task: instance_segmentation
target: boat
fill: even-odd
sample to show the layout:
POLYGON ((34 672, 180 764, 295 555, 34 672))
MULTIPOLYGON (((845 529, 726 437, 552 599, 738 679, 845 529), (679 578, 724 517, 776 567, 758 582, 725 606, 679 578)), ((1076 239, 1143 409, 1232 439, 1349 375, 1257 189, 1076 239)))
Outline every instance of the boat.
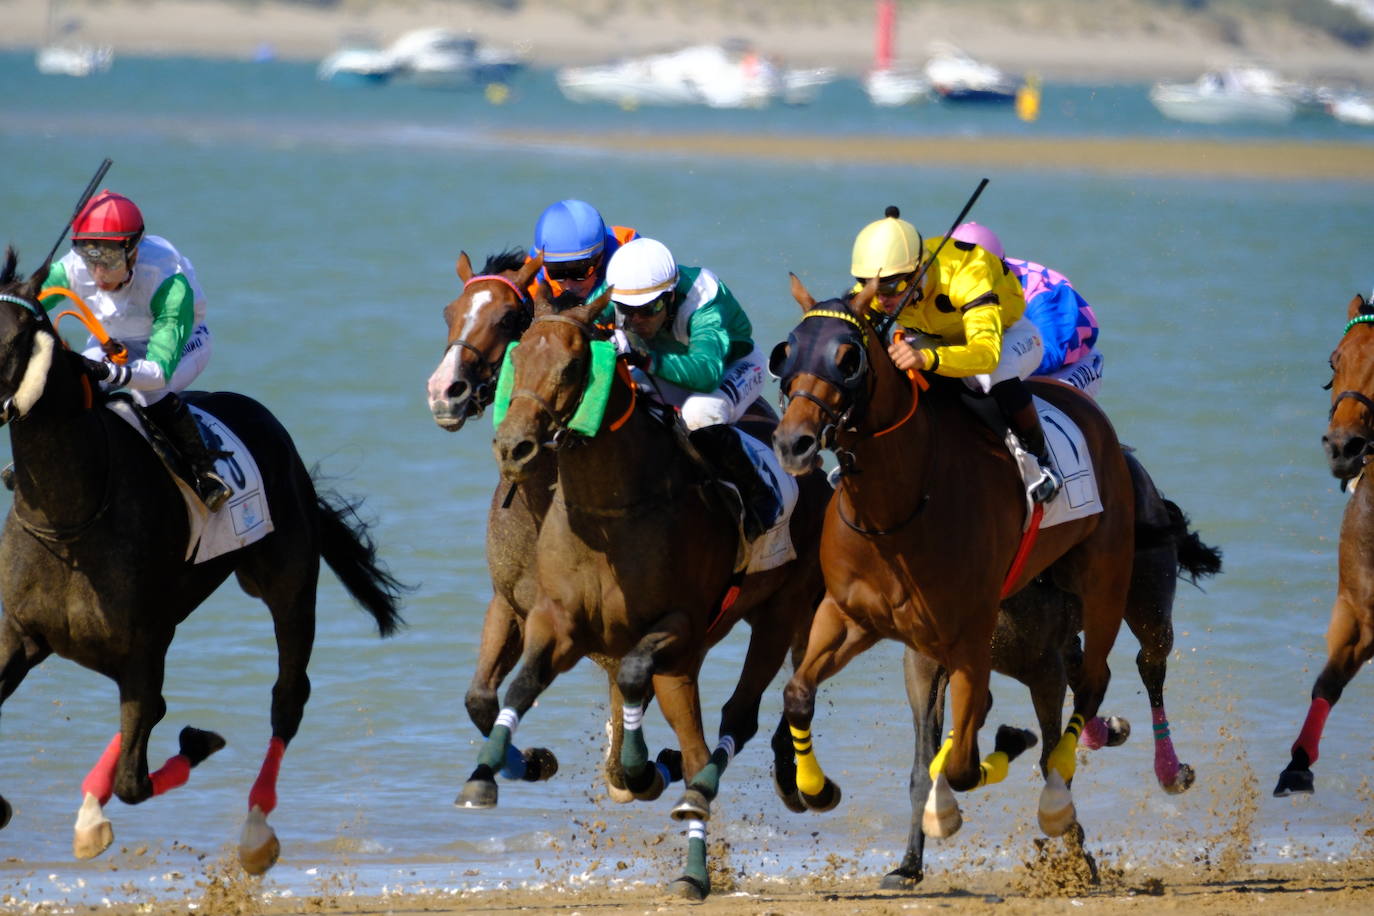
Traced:
POLYGON ((396 69, 387 52, 377 47, 370 38, 362 36, 350 36, 345 38, 340 48, 323 59, 317 68, 317 77, 323 81, 342 86, 365 85, 379 85, 389 80, 396 69))
POLYGON ((42 74, 82 77, 109 71, 113 62, 113 49, 109 46, 50 44, 39 48, 35 56, 35 67, 42 74))
POLYGON ((896 27, 896 0, 877 0, 875 22, 875 50, 873 67, 863 76, 863 87, 873 105, 881 107, 896 107, 927 101, 930 97, 930 81, 915 68, 894 63, 893 47, 896 27))
POLYGON ((822 87, 834 81, 838 75, 835 68, 822 66, 807 68, 789 68, 782 71, 781 80, 782 84, 779 96, 784 104, 798 106, 809 104, 814 101, 822 87))
POLYGON ((1299 110, 1299 99, 1294 86, 1281 80, 1270 70, 1259 66, 1245 65, 1208 70, 1192 83, 1156 83, 1149 92, 1150 101, 1166 117, 1186 122, 1215 124, 1245 122, 1280 124, 1289 122, 1299 110))
POLYGON ((975 102, 1012 103, 1015 99, 1020 80, 990 64, 976 60, 960 49, 947 42, 934 42, 929 49, 931 54, 924 67, 924 73, 934 91, 941 99, 951 102, 975 102))
MULTIPOLYGON (((783 93, 786 77, 774 63, 744 43, 700 44, 673 51, 597 65, 561 68, 556 74, 556 81, 564 96, 573 102, 607 102, 630 108, 646 105, 704 105, 716 108, 756 108, 765 106, 783 93)), ((818 89, 822 79, 833 79, 833 71, 824 70, 815 72, 808 86, 812 90, 818 89)))
POLYGON ((415 30, 404 34, 389 46, 385 52, 393 68, 392 79, 427 88, 450 89, 478 88, 509 81, 524 65, 523 58, 513 50, 488 46, 469 35, 462 35, 445 28, 435 27, 415 30))
POLYGON ((1328 110, 1332 117, 1339 121, 1360 126, 1374 126, 1374 101, 1371 97, 1355 93, 1349 93, 1331 99, 1328 104, 1328 110))

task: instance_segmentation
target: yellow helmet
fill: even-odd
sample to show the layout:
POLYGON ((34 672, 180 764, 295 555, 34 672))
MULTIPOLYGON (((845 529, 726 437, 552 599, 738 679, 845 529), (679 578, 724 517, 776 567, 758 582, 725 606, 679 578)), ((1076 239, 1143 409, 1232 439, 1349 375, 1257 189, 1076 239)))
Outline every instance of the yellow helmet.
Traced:
POLYGON ((851 273, 854 277, 864 279, 875 277, 881 278, 911 273, 918 268, 923 243, 920 235, 912 224, 899 218, 900 212, 896 206, 888 206, 884 218, 864 226, 856 238, 853 247, 851 273))

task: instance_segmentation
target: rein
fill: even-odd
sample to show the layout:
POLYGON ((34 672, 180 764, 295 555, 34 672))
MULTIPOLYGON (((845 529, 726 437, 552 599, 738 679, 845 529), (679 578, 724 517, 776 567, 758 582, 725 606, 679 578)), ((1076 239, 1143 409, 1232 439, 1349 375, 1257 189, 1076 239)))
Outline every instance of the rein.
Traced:
POLYGON ((97 317, 78 294, 66 287, 50 287, 42 291, 43 296, 60 295, 69 299, 76 305, 77 310, 65 310, 57 314, 55 324, 60 324, 62 317, 71 316, 77 318, 97 340, 112 362, 119 365, 127 364, 128 350, 120 343, 112 339, 97 317))

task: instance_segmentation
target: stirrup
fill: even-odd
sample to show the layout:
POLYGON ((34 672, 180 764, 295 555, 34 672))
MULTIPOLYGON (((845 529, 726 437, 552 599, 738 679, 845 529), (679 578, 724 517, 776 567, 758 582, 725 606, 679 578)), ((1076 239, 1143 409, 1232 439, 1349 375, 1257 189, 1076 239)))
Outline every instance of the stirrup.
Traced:
POLYGON ((233 495, 233 491, 225 481, 214 471, 197 475, 197 492, 207 509, 212 513, 218 511, 229 499, 233 495))
POLYGON ((1040 469, 1041 477, 1027 489, 1033 503, 1048 504, 1057 496, 1063 486, 1063 477, 1052 467, 1041 464, 1040 469))
POLYGON ((16 486, 15 479, 15 466, 13 461, 0 470, 0 481, 7 490, 13 492, 16 486))

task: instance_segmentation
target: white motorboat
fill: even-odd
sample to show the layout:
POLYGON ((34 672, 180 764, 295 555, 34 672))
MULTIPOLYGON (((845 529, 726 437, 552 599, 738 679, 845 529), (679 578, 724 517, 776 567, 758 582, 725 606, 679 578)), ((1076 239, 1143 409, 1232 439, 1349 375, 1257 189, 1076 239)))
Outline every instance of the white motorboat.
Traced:
POLYGON ((394 79, 429 88, 453 89, 476 88, 506 82, 525 65, 522 57, 513 50, 486 46, 473 37, 436 27, 417 30, 404 34, 389 46, 385 52, 392 66, 394 79))
POLYGON ((674 51, 600 65, 562 68, 556 72, 556 80, 565 97, 574 102, 607 102, 629 108, 645 105, 705 105, 718 108, 763 107, 784 90, 784 77, 767 58, 747 48, 730 49, 716 44, 701 44, 674 51))
POLYGON ((909 68, 888 67, 870 70, 864 77, 864 89, 873 105, 881 107, 896 107, 925 102, 930 99, 931 83, 919 71, 909 68))
POLYGON ((113 61, 113 50, 110 46, 70 45, 50 44, 39 48, 35 56, 35 65, 38 71, 43 74, 82 77, 109 71, 113 61))
POLYGON ((811 68, 790 68, 783 70, 780 97, 782 102, 789 105, 806 105, 814 101, 822 87, 834 81, 838 73, 833 67, 813 67, 811 68))
POLYGON ((954 102, 1012 102, 1015 98, 1019 80, 992 65, 976 60, 958 48, 946 42, 936 42, 931 45, 931 55, 924 66, 924 73, 934 91, 944 100, 954 102))
POLYGON ((1329 111, 1332 117, 1341 122, 1362 126, 1374 126, 1374 100, 1368 96, 1352 93, 1333 98, 1329 103, 1329 111))
POLYGON ((392 76, 395 68, 389 55, 365 38, 346 39, 342 47, 322 60, 317 69, 318 79, 338 85, 372 85, 384 83, 392 76))
POLYGON ((1148 95, 1152 103, 1165 117, 1188 122, 1214 124, 1243 122, 1281 124, 1290 121, 1298 111, 1299 104, 1292 86, 1278 79, 1272 71, 1256 66, 1237 66, 1205 72, 1193 83, 1156 83, 1148 95))

